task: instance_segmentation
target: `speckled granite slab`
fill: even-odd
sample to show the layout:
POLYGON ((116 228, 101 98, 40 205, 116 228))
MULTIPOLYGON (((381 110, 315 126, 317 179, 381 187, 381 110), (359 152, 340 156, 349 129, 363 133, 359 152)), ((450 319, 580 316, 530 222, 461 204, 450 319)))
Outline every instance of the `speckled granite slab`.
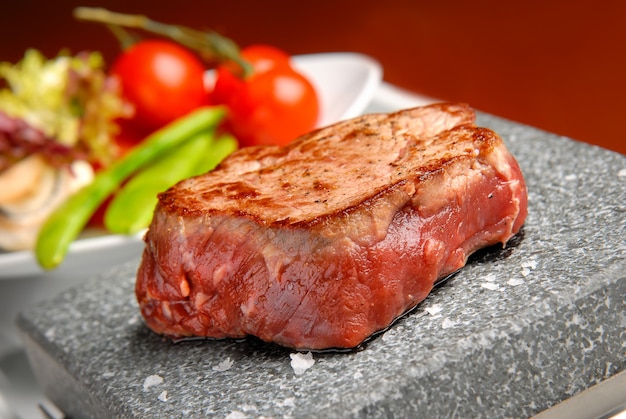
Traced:
POLYGON ((133 294, 135 263, 117 267, 103 277, 95 278, 24 314, 17 320, 33 367, 48 397, 72 418, 89 417, 228 417, 528 417, 626 369, 626 157, 483 114, 479 123, 499 131, 522 166, 529 187, 530 213, 523 232, 506 249, 483 252, 472 259, 467 267, 438 289, 413 311, 358 352, 313 354, 312 361, 302 354, 294 360, 290 351, 256 341, 190 341, 174 344, 150 333, 142 323, 133 294))

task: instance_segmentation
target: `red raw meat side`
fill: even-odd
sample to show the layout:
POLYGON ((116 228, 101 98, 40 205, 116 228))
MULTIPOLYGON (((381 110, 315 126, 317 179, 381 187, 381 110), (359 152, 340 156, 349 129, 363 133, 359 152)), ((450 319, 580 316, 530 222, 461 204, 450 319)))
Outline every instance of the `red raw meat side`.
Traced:
POLYGON ((211 173, 183 181, 161 195, 146 239, 146 245, 137 278, 136 293, 141 311, 148 326, 157 333, 176 338, 195 336, 218 338, 253 336, 295 349, 352 348, 425 299, 436 281, 463 267, 469 255, 483 247, 506 242, 520 230, 527 213, 527 191, 520 168, 496 133, 474 125, 474 112, 463 104, 439 104, 387 114, 367 115, 307 134, 286 147, 244 148, 235 153, 211 173))

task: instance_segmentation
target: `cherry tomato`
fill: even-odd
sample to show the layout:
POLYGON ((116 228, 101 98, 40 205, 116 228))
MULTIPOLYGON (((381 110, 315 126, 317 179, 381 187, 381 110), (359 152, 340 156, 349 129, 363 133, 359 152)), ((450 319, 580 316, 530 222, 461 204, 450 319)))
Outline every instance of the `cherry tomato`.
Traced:
POLYGON ((208 96, 204 84, 205 67, 200 59, 183 47, 172 42, 161 40, 144 40, 135 44, 120 54, 111 66, 110 73, 120 80, 123 96, 136 107, 134 117, 127 122, 139 131, 151 132, 176 119, 196 108, 207 103, 208 96))
POLYGON ((289 55, 283 51, 273 46, 260 44, 248 46, 242 51, 242 55, 254 68, 255 73, 260 74, 276 68, 287 68, 291 66, 289 55))
POLYGON ((283 145, 314 128, 318 118, 319 106, 316 92, 309 80, 290 66, 288 56, 280 50, 266 46, 252 46, 242 50, 242 55, 254 68, 253 74, 243 80, 231 66, 223 65, 218 68, 212 96, 212 103, 226 105, 229 109, 226 126, 239 140, 240 146, 263 145, 283 145))

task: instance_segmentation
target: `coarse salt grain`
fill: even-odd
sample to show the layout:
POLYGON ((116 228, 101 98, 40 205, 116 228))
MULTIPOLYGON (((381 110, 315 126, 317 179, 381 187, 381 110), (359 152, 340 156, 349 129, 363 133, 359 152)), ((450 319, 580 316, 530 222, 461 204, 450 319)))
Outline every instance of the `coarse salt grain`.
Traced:
POLYGON ((151 387, 162 384, 164 380, 161 376, 157 375, 151 375, 145 378, 143 385, 143 390, 145 391, 149 389, 151 387))
POLYGON ((427 313, 434 316, 435 315, 439 313, 443 310, 443 307, 441 305, 437 304, 433 304, 433 305, 426 307, 425 306, 425 311, 429 312, 427 313))
POLYGON ((167 390, 163 391, 159 394, 158 399, 159 400, 163 402, 166 402, 168 400, 167 395, 167 390))
POLYGON ((229 419, 245 419, 249 417, 244 413, 239 411, 232 411, 224 418, 229 419))
POLYGON ((512 278, 507 281, 507 284, 512 286, 516 286, 520 285, 524 283, 524 280, 520 278, 512 278))
POLYGON ((536 269, 537 265, 537 261, 534 259, 530 259, 522 262, 521 265, 522 269, 521 274, 523 277, 527 277, 531 272, 532 270, 536 269))
POLYGON ((484 277, 482 278, 486 281, 489 282, 493 282, 497 279, 496 278, 495 274, 491 273, 490 273, 484 277))
POLYGON ((491 282, 485 282, 480 284, 481 286, 482 287, 494 291, 499 289, 499 284, 491 282))
POLYGON ((47 339, 52 340, 55 336, 55 329, 49 329, 45 331, 44 334, 47 339))
POLYGON ((233 365, 235 361, 233 361, 228 357, 217 365, 211 368, 215 371, 221 372, 229 370, 233 365))
POLYGON ((306 354, 300 353, 294 353, 290 354, 291 361, 290 363, 296 375, 302 375, 306 370, 310 368, 314 365, 315 361, 311 352, 307 352, 306 354))
POLYGON ((618 173, 618 177, 626 177, 626 167, 625 169, 621 169, 618 173))

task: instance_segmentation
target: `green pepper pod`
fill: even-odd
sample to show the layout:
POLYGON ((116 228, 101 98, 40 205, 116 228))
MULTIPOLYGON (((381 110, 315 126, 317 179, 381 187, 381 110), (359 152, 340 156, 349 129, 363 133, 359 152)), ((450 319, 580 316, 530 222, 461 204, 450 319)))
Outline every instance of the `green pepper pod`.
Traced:
POLYGON ((95 211, 104 201, 113 192, 133 173, 198 132, 205 130, 213 129, 224 117, 226 110, 222 107, 202 107, 171 123, 147 137, 145 141, 133 149, 125 156, 97 174, 92 182, 71 196, 52 213, 41 228, 35 248, 35 256, 40 266, 45 269, 52 269, 61 264, 65 257, 71 243, 82 231, 95 211))

